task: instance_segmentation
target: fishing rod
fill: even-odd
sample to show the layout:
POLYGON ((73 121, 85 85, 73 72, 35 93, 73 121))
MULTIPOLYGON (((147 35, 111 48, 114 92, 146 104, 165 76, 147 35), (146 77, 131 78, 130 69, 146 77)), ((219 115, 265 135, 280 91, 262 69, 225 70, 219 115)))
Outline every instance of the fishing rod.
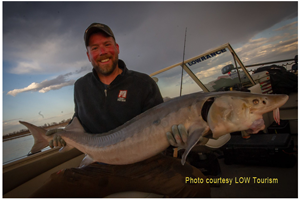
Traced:
POLYGON ((184 68, 183 70, 184 64, 185 50, 186 42, 186 38, 187 28, 186 26, 185 35, 184 44, 183 55, 182 66, 181 64, 182 68, 181 78, 180 91, 180 97, 182 95, 182 91, 183 77, 183 72, 184 68))

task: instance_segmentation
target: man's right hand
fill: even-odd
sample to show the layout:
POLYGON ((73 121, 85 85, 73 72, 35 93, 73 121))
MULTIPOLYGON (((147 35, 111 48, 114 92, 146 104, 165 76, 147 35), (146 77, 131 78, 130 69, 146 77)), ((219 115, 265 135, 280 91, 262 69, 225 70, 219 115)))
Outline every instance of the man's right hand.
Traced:
POLYGON ((62 136, 55 134, 62 131, 65 129, 57 128, 59 129, 52 129, 47 131, 46 134, 48 136, 52 136, 50 135, 54 134, 53 139, 49 141, 49 146, 52 148, 57 147, 62 148, 60 147, 66 146, 66 142, 60 137, 62 136))
POLYGON ((187 142, 188 136, 187 130, 183 124, 178 124, 180 125, 173 125, 172 127, 172 131, 166 133, 168 141, 169 141, 170 145, 175 146, 173 147, 185 148, 187 142))

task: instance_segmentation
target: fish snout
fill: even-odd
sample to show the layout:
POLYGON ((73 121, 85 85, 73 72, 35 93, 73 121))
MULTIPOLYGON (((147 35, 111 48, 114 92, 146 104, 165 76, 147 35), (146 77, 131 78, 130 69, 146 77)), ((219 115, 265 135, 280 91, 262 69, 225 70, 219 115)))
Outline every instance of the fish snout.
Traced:
POLYGON ((270 94, 268 95, 256 98, 255 97, 252 101, 252 106, 253 110, 256 110, 258 114, 259 113, 263 114, 274 110, 280 107, 286 103, 289 98, 289 96, 288 95, 280 94, 270 94))
POLYGON ((282 94, 280 98, 279 104, 278 108, 279 107, 283 105, 288 101, 289 97, 288 95, 282 94))
POLYGON ((288 101, 289 97, 288 95, 282 94, 271 94, 270 98, 269 96, 268 104, 269 102, 268 106, 273 110, 274 110, 280 107, 286 103, 288 101))

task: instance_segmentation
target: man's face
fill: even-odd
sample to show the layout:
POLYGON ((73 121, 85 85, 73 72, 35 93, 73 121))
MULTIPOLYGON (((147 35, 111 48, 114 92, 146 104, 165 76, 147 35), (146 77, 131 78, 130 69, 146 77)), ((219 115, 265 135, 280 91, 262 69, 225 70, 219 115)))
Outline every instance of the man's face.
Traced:
POLYGON ((115 40, 104 33, 100 32, 91 35, 89 39, 89 44, 87 48, 87 55, 90 61, 94 68, 97 72, 99 75, 99 73, 105 76, 109 76, 116 68, 118 65, 118 63, 119 45, 115 43, 115 40))

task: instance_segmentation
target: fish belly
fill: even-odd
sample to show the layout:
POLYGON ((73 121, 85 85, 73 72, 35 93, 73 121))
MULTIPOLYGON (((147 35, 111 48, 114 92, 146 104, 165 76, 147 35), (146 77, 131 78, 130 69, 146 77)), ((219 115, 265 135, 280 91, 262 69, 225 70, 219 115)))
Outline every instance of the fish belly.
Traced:
POLYGON ((94 161, 99 162, 116 165, 121 165, 130 164, 144 160, 149 158, 161 152, 166 149, 169 145, 164 131, 160 129, 160 132, 146 133, 137 133, 132 136, 125 139, 125 140, 113 145, 108 146, 99 148, 95 147, 91 147, 87 148, 86 153, 93 158, 94 161))

